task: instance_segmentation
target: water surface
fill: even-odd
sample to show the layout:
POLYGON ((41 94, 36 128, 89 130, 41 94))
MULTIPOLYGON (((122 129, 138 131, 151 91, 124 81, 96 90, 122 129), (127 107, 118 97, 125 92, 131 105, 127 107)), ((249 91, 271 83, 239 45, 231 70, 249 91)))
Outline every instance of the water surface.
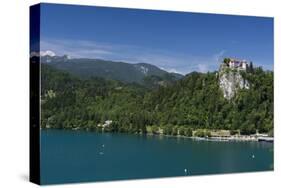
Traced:
POLYGON ((190 139, 155 136, 135 135, 116 133, 100 133, 81 131, 51 130, 41 130, 41 183, 46 184, 69 183, 73 182, 96 181, 121 180, 127 179, 148 178, 198 175, 209 174, 260 171, 273 170, 273 144, 269 143, 251 142, 225 142, 203 141, 197 141, 190 139))

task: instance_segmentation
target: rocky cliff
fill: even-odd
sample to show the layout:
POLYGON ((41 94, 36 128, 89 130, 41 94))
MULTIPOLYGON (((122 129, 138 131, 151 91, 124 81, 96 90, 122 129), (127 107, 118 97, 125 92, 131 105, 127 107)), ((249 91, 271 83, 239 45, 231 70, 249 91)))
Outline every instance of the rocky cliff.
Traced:
POLYGON ((232 69, 222 64, 220 67, 218 75, 219 77, 219 84, 221 89, 222 89, 224 97, 225 98, 229 100, 233 98, 239 89, 249 89, 250 85, 248 81, 242 77, 242 70, 234 69, 232 69))

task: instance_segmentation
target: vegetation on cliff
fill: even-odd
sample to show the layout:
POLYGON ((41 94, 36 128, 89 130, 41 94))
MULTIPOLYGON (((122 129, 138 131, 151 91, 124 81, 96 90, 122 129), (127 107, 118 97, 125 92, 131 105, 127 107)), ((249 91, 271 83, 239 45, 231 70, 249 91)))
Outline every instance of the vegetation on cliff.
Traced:
MULTIPOLYGON (((149 130, 157 134, 162 129, 163 134, 172 135, 178 134, 183 135, 190 136, 193 130, 225 129, 235 131, 240 130, 241 134, 251 134, 257 132, 269 132, 273 130, 273 72, 269 71, 264 71, 260 68, 256 68, 250 73, 242 74, 243 78, 247 79, 250 85, 250 89, 240 89, 231 100, 225 99, 222 91, 219 86, 219 79, 216 72, 200 73, 194 72, 186 75, 185 77, 170 84, 163 84, 153 88, 153 84, 158 78, 148 78, 144 81, 149 87, 133 83, 123 83, 119 81, 92 77, 88 79, 81 79, 63 71, 55 69, 46 64, 42 64, 41 71, 42 78, 41 99, 42 109, 41 113, 42 128, 74 129, 99 130, 118 132, 145 133, 149 130), (107 120, 113 120, 107 127, 98 126, 107 120), (148 81, 153 80, 153 83, 148 81)), ((208 135, 209 133, 205 131, 198 131, 198 134, 208 135)))

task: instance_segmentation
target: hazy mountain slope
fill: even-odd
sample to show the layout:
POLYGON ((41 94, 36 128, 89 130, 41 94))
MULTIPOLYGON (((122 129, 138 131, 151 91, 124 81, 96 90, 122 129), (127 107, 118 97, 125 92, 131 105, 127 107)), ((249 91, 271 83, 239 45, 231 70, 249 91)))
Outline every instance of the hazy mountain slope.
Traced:
POLYGON ((135 82, 140 83, 144 83, 144 78, 151 76, 156 76, 167 79, 173 79, 168 81, 176 80, 183 77, 182 75, 174 73, 169 73, 153 65, 145 63, 132 64, 121 62, 116 62, 104 60, 96 59, 88 59, 84 58, 70 59, 65 56, 59 57, 61 56, 44 56, 40 58, 43 63, 47 63, 52 66, 60 70, 66 71, 81 78, 100 77, 107 79, 118 80, 124 82, 130 83, 135 82))

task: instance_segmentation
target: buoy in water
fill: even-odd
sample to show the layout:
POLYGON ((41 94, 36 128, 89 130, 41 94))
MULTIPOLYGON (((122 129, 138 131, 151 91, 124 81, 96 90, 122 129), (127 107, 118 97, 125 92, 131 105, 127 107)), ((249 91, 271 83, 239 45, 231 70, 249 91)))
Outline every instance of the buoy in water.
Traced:
POLYGON ((252 158, 255 158, 255 155, 253 153, 252 158))
POLYGON ((187 174, 187 169, 184 169, 185 175, 187 174))

